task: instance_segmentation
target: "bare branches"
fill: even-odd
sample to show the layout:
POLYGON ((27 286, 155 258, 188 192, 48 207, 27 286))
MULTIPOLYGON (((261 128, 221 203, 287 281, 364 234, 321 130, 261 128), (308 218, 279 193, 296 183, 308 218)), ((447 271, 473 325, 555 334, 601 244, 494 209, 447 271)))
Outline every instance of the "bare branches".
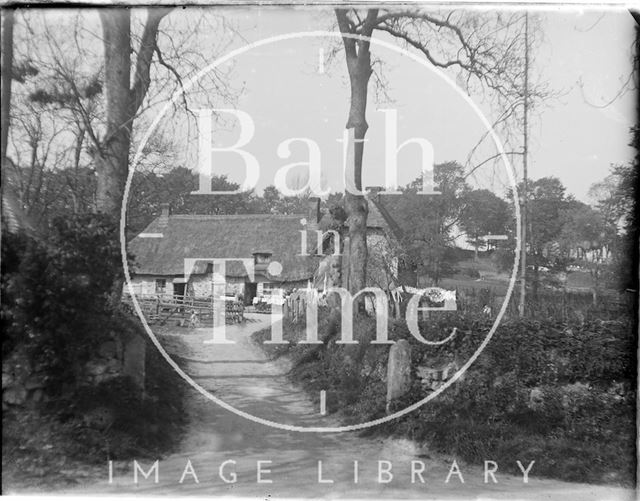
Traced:
POLYGON ((137 53, 136 66, 133 83, 131 90, 131 100, 134 113, 140 107, 148 90, 150 82, 150 72, 151 64, 154 52, 158 54, 157 45, 157 40, 159 23, 172 9, 149 9, 147 20, 145 24, 143 33, 137 53))
POLYGON ((587 97, 584 90, 584 84, 581 77, 578 81, 577 84, 579 88, 584 102, 591 107, 599 109, 604 109, 611 105, 616 101, 627 93, 635 88, 635 85, 631 86, 634 76, 634 71, 631 71, 627 78, 613 97, 603 104, 596 104, 590 101, 587 97))
MULTIPOLYGON (((160 49, 155 41, 155 51, 159 64, 169 70, 171 74, 173 74, 180 87, 181 90, 184 91, 184 87, 182 78, 178 71, 170 64, 166 62, 160 49)), ((185 93, 183 91, 182 98, 185 111, 188 110, 188 106, 185 93)))
POLYGON ((371 37, 374 29, 376 28, 376 21, 378 13, 378 9, 369 9, 363 21, 355 8, 351 10, 352 16, 356 18, 357 22, 353 22, 349 17, 347 9, 335 9, 336 16, 339 28, 341 33, 354 36, 343 36, 343 41, 347 57, 347 61, 351 61, 351 64, 355 64, 356 59, 362 65, 369 60, 368 56, 370 48, 370 42, 367 38, 371 37), (366 37, 358 40, 358 36, 366 37))
POLYGON ((468 65, 465 65, 458 59, 446 61, 440 61, 436 60, 427 48, 419 42, 415 40, 405 33, 396 30, 387 26, 379 26, 378 29, 386 32, 399 39, 403 40, 416 49, 423 53, 432 65, 443 68, 448 68, 452 66, 459 66, 464 69, 469 69, 468 65))
POLYGON ((469 91, 474 81, 480 83, 480 91, 487 88, 502 96, 512 96, 519 91, 519 76, 521 72, 521 53, 520 48, 523 42, 518 29, 519 15, 504 17, 489 15, 464 13, 455 11, 440 15, 418 10, 385 12, 376 19, 375 29, 386 32, 422 53, 430 63, 437 67, 445 69, 457 67, 460 71, 460 76, 467 86, 469 91))

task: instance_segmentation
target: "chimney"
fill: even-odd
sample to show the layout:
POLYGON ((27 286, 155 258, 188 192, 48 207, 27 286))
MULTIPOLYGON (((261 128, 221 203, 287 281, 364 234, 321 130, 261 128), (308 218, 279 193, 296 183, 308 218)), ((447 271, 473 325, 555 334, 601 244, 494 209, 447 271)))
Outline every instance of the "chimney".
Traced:
POLYGON ((169 224, 168 223, 170 212, 170 204, 168 203, 162 203, 161 206, 161 213, 159 219, 159 226, 161 227, 165 227, 169 224))
POLYGON ((385 188, 381 186, 370 186, 372 187, 367 187, 366 190, 369 199, 370 199, 377 202, 380 198, 379 193, 385 191, 385 188))
POLYGON ((320 218, 320 198, 316 197, 310 197, 308 201, 307 218, 307 228, 313 230, 317 229, 320 218))

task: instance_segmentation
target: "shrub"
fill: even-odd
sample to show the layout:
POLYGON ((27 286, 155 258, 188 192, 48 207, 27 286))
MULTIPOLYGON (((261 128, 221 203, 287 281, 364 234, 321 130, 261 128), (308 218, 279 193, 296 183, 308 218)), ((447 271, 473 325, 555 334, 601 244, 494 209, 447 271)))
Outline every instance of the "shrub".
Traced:
POLYGON ((52 402, 45 411, 72 425, 67 453, 74 457, 81 457, 90 462, 99 462, 107 458, 116 460, 121 459, 146 457, 153 458, 174 449, 182 437, 185 422, 184 405, 186 385, 155 350, 150 349, 147 358, 147 386, 145 396, 141 398, 138 390, 129 378, 123 377, 109 380, 94 386, 82 386, 67 400, 52 402))
POLYGON ((78 380, 83 363, 90 357, 92 350, 110 331, 122 328, 121 314, 115 301, 110 297, 121 271, 121 260, 115 223, 101 214, 75 217, 59 218, 54 221, 50 239, 46 242, 23 236, 11 237, 6 246, 3 241, 3 261, 6 255, 11 261, 11 267, 3 270, 2 282, 3 302, 3 322, 7 328, 5 336, 12 343, 19 339, 27 345, 32 359, 38 368, 47 372, 52 381, 59 385, 78 380), (21 252, 19 259, 15 258, 16 252, 21 252))
MULTIPOLYGON (((177 443, 184 420, 183 403, 184 384, 148 342, 146 365, 146 395, 142 400, 130 380, 123 377, 108 380, 96 386, 87 386, 82 374, 85 364, 94 357, 102 341, 114 336, 145 335, 138 323, 120 308, 120 279, 122 268, 117 225, 108 217, 98 214, 55 219, 48 240, 38 240, 23 234, 7 235, 2 241, 2 294, 3 360, 19 344, 24 346, 36 371, 46 377, 49 398, 37 408, 41 425, 65 436, 65 457, 81 458, 86 461, 103 461, 105 457, 120 458, 159 454, 177 443)), ((22 408, 3 413, 3 423, 9 424, 19 442, 27 439, 19 433, 29 433, 29 428, 20 428, 22 408)), ((27 460, 39 460, 34 452, 27 460)), ((14 446, 14 454, 20 454, 20 448, 14 446)))
POLYGON ((481 275, 479 270, 474 268, 467 268, 464 270, 464 274, 468 277, 474 279, 478 279, 482 276, 481 275))

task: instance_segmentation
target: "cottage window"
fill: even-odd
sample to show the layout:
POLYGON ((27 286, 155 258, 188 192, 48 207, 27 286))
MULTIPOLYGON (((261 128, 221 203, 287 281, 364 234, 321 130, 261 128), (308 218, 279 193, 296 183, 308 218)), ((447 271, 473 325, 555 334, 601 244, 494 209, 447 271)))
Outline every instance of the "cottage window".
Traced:
POLYGON ((156 293, 165 293, 166 291, 166 279, 156 279, 155 283, 155 287, 156 293))
POLYGON ((334 248, 335 250, 334 241, 334 234, 330 232, 326 232, 328 233, 325 237, 322 244, 322 254, 325 255, 334 254, 334 248))

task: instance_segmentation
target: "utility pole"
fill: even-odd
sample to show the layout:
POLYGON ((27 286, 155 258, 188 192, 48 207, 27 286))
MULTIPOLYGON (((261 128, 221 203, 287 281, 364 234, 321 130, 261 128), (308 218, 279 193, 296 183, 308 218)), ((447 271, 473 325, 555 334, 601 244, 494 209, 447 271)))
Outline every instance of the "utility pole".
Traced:
POLYGON ((529 73, 529 27, 528 10, 525 13, 525 58, 523 100, 524 107, 523 118, 523 126, 524 130, 523 141, 523 191, 521 195, 521 266, 519 312, 519 316, 523 317, 525 313, 526 281, 526 250, 527 222, 528 224, 527 211, 528 185, 527 180, 528 148, 528 119, 529 97, 528 79, 529 73))

